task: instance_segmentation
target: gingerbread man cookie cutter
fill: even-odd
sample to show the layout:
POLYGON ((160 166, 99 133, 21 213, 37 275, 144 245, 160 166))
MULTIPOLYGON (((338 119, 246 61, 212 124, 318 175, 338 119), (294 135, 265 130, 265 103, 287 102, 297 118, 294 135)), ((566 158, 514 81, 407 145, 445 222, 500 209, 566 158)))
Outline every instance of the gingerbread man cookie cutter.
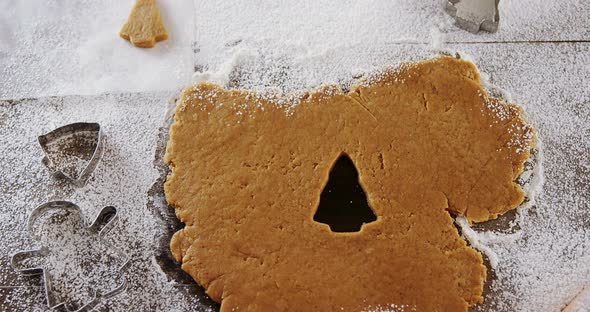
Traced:
MULTIPOLYGON (((42 258, 48 256, 51 252, 51 248, 43 245, 41 248, 21 251, 12 255, 11 260, 12 267, 23 275, 28 276, 41 275, 43 280, 46 302, 49 309, 57 309, 70 312, 77 311, 89 311, 98 304, 101 300, 110 298, 124 291, 128 285, 126 279, 122 276, 122 282, 111 289, 103 293, 96 289, 92 289, 92 299, 76 309, 72 311, 66 306, 66 302, 60 301, 57 296, 52 286, 52 277, 48 270, 42 265, 34 265, 30 267, 19 263, 26 263, 27 259, 42 258)), ((27 225, 27 229, 32 238, 39 240, 41 237, 35 234, 34 228, 37 221, 44 216, 57 211, 76 214, 80 216, 81 225, 90 233, 98 236, 99 243, 106 244, 104 237, 114 226, 118 220, 117 209, 111 206, 104 207, 98 214, 90 226, 83 220, 80 207, 73 203, 68 201, 52 201, 39 206, 33 211, 29 217, 27 225)), ((120 274, 129 263, 129 258, 114 247, 108 246, 123 258, 122 264, 115 270, 120 274)))
POLYGON ((499 0, 448 0, 446 4, 446 10, 455 18, 457 26, 472 33, 477 33, 481 30, 489 32, 496 32, 498 28, 500 18, 498 8, 499 4, 499 0))
POLYGON ((38 137, 38 141, 45 154, 42 160, 43 165, 57 178, 64 178, 71 182, 77 186, 83 186, 92 174, 99 162, 104 152, 104 135, 100 125, 96 123, 79 122, 66 125, 58 128, 38 137))

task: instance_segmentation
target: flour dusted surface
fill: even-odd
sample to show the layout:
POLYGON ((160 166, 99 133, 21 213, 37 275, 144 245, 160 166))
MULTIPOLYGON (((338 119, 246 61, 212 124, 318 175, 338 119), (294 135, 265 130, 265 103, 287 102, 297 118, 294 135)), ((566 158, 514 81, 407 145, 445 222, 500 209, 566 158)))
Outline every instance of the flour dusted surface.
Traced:
MULTIPOLYGON (((158 240, 166 230, 164 222, 147 203, 152 199, 146 194, 159 175, 152 164, 154 158, 158 129, 163 121, 165 103, 174 92, 163 93, 106 95, 90 97, 79 96, 46 98, 35 100, 0 101, 0 142, 5 151, 0 156, 0 190, 0 229, 3 234, 0 240, 0 310, 45 310, 46 306, 41 280, 24 277, 10 266, 10 255, 18 251, 40 247, 40 242, 30 238, 26 229, 27 217, 36 206, 51 200, 69 200, 80 206, 83 218, 89 223, 104 206, 115 206, 118 210, 119 222, 104 238, 131 259, 128 267, 120 273, 128 282, 128 290, 110 300, 101 302, 97 310, 175 310, 186 311, 200 306, 202 310, 208 309, 206 302, 202 302, 193 285, 185 285, 164 274, 155 259, 162 252, 158 240), (65 181, 55 180, 41 163, 42 151, 37 142, 37 136, 60 126, 77 121, 100 122, 106 137, 104 156, 85 187, 77 188, 65 181)), ((68 224, 63 231, 53 232, 65 245, 55 247, 55 256, 49 257, 45 266, 59 275, 54 281, 57 294, 73 302, 89 300, 88 288, 84 286, 89 280, 102 284, 96 289, 103 291, 114 285, 109 280, 111 266, 121 262, 106 263, 98 262, 93 266, 93 261, 105 261, 91 255, 102 250, 90 248, 99 241, 89 241, 72 232, 68 224), (95 273, 103 276, 89 275, 83 268, 89 268, 95 273), (99 273, 101 268, 107 271, 99 273)))
MULTIPOLYGON (((488 243, 500 259, 490 287, 492 293, 477 310, 512 311, 559 311, 590 279, 589 264, 589 169, 590 96, 588 88, 590 73, 590 27, 587 23, 590 7, 586 1, 501 0, 501 27, 497 33, 473 35, 459 30, 442 10, 443 1, 368 1, 363 5, 350 1, 331 7, 328 2, 297 1, 292 3, 261 2, 259 7, 236 0, 219 3, 209 1, 161 2, 162 15, 171 36, 154 55, 136 51, 116 35, 131 7, 131 2, 43 1, 4 2, 0 16, 0 98, 17 98, 67 94, 94 94, 117 91, 146 91, 155 88, 173 90, 187 83, 194 66, 209 78, 235 87, 289 91, 334 82, 347 86, 352 80, 368 71, 410 60, 419 60, 433 55, 426 50, 432 45, 468 53, 491 82, 509 92, 530 117, 544 143, 545 184, 537 193, 537 204, 511 232, 521 229, 522 237, 510 242, 488 243), (296 17, 312 8, 318 13, 302 23, 294 19, 266 28, 284 16, 296 17), (587 41, 556 43, 526 43, 530 41, 587 41), (344 15, 358 16, 352 20, 341 20, 344 15), (265 13, 265 18, 258 18, 257 12, 265 13), (71 8, 62 14, 60 8, 71 8)), ((60 98, 26 107, 39 109, 27 112, 16 104, 0 106, 2 157, 1 231, 10 235, 1 238, 0 281, 3 286, 16 274, 8 265, 8 254, 22 248, 25 239, 24 226, 29 212, 38 204, 48 200, 67 197, 83 207, 90 219, 106 204, 123 208, 122 220, 133 217, 122 200, 112 200, 126 191, 134 197, 133 202, 143 203, 149 183, 157 174, 151 170, 153 135, 136 133, 139 127, 152 134, 161 123, 160 101, 137 100, 110 106, 101 100, 85 102, 78 98, 78 110, 68 115, 60 98), (54 183, 40 163, 41 153, 35 137, 65 123, 88 119, 100 112, 108 131, 117 134, 111 160, 117 163, 109 177, 124 182, 121 187, 103 182, 110 187, 100 192, 90 187, 75 191, 54 183), (118 114, 109 111, 138 115, 128 137, 119 135, 129 129, 116 122, 118 114), (130 178, 141 180, 142 187, 130 187, 130 178), (64 191, 58 192, 50 190, 54 186, 64 191), (95 202, 91 195, 104 198, 95 202)), ((106 304, 111 309, 125 309, 130 303, 140 307, 175 306, 177 310, 190 310, 191 295, 170 298, 162 296, 185 288, 168 286, 166 275, 160 273, 154 258, 139 251, 138 261, 128 269, 145 278, 132 284, 128 293, 106 304)), ((44 299, 37 280, 37 288, 0 288, 0 302, 12 308, 28 303, 42 308, 44 299)), ((158 227, 146 220, 130 232, 135 233, 158 227)), ((9 285, 29 285, 25 279, 19 277, 9 285)))

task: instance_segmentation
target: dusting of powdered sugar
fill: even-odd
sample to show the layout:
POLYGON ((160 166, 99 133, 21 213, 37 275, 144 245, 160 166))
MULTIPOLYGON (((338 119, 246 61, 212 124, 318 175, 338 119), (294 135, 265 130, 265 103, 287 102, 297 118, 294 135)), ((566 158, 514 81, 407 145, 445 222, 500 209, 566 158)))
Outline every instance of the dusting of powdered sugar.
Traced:
POLYGON ((360 311, 365 312, 413 312, 418 311, 417 307, 415 305, 407 304, 399 304, 377 305, 371 305, 369 304, 368 306, 360 311))
POLYGON ((104 1, 78 0, 22 0, 20 2, 0 2, 0 86, 0 99, 79 94, 98 94, 108 92, 131 92, 173 90, 188 83, 193 69, 193 9, 191 1, 161 1, 157 3, 165 26, 170 35, 168 39, 158 43, 153 49, 141 49, 134 47, 127 41, 119 37, 118 33, 127 18, 134 1, 108 0, 104 1))
POLYGON ((531 158, 524 164, 524 171, 517 180, 527 194, 525 201, 510 218, 501 218, 489 222, 503 229, 498 231, 484 224, 468 226, 465 220, 458 219, 458 223, 463 226, 463 233, 474 246, 487 254, 490 262, 494 262, 493 279, 487 287, 494 296, 486 296, 484 304, 477 307, 476 311, 536 311, 540 310, 559 311, 590 281, 590 226, 589 179, 590 123, 590 92, 586 87, 590 73, 590 67, 582 64, 590 64, 590 45, 583 43, 545 43, 541 44, 488 44, 484 46, 464 45, 451 45, 455 49, 463 50, 462 54, 469 54, 476 63, 480 71, 488 74, 483 76, 486 88, 492 95, 501 96, 522 106, 526 117, 533 125, 537 132, 537 142, 531 158))
POLYGON ((154 262, 162 247, 157 243, 166 230, 164 222, 148 205, 148 191, 159 176, 152 163, 157 141, 157 129, 161 125, 167 100, 175 91, 163 93, 57 97, 12 101, 0 101, 0 141, 5 151, 0 156, 1 173, 0 180, 0 227, 3 234, 0 238, 0 310, 46 310, 42 279, 23 276, 10 265, 10 256, 16 252, 46 246, 50 251, 40 264, 53 276, 52 284, 57 301, 66 301, 70 307, 80 306, 91 299, 95 290, 104 294, 118 285, 122 278, 128 282, 125 291, 109 299, 100 301, 97 310, 209 310, 212 306, 193 282, 178 283, 162 272, 162 268, 154 262), (41 162, 43 152, 37 141, 37 136, 69 123, 78 121, 99 122, 106 136, 104 155, 86 185, 77 188, 67 181, 54 179, 41 162), (45 226, 35 239, 27 230, 27 221, 31 212, 39 205, 52 200, 68 200, 80 206, 83 221, 88 225, 103 207, 114 206, 118 212, 118 222, 101 240, 92 235, 81 225, 79 217, 52 215, 52 222, 38 221, 45 226), (127 258, 129 262, 120 273, 118 269, 127 258), (124 253, 125 259, 112 251, 124 253))
POLYGON ((93 301, 96 296, 105 295, 115 291, 124 284, 124 279, 120 271, 126 261, 126 257, 110 247, 99 237, 98 233, 91 231, 86 225, 83 218, 76 210, 54 208, 31 219, 28 224, 32 225, 29 235, 35 237, 34 245, 40 245, 43 251, 41 256, 25 258, 15 263, 22 269, 31 268, 42 268, 47 278, 44 282, 46 283, 48 299, 52 306, 63 302, 69 310, 75 310, 93 301))
MULTIPOLYGON (((535 206, 536 193, 542 190, 542 186, 544 182, 543 169, 543 145, 541 140, 537 139, 536 144, 530 150, 530 157, 525 162, 523 166, 523 170, 515 182, 521 187, 525 194, 523 202, 517 207, 514 215, 500 217, 506 219, 509 232, 493 230, 490 230, 493 226, 478 231, 472 227, 466 217, 460 216, 455 219, 455 223, 460 227, 462 236, 468 241, 470 245, 483 253, 487 258, 492 269, 497 270, 500 259, 493 247, 494 244, 513 244, 523 237, 523 231, 520 225, 524 220, 526 214, 530 208, 535 206)), ((529 146, 530 142, 527 142, 525 146, 529 146)))
MULTIPOLYGON (((330 1, 324 0, 276 1, 264 0, 251 5, 238 0, 179 2, 158 2, 171 37, 151 50, 135 49, 116 35, 132 4, 124 1, 26 1, 0 3, 0 98, 18 98, 70 94, 99 94, 105 92, 173 90, 186 84, 195 70, 195 81, 215 81, 228 88, 253 90, 270 99, 284 99, 282 105, 296 105, 301 94, 330 83, 345 91, 360 79, 401 63, 428 59, 442 49, 477 63, 487 93, 522 106, 539 139, 532 162, 519 179, 530 199, 514 213, 463 229, 462 234, 492 262, 485 287, 483 304, 476 305, 473 311, 560 311, 590 280, 590 89, 590 27, 587 23, 590 7, 585 0, 548 1, 534 0, 500 0, 500 27, 497 33, 470 34, 455 27, 453 19, 444 12, 444 0, 410 1, 330 1)), ((23 277, 9 265, 10 254, 36 245, 25 229, 27 217, 36 206, 49 200, 68 199, 79 205, 86 220, 91 220, 103 206, 113 205, 118 209, 120 221, 105 238, 132 259, 123 273, 128 280, 127 291, 97 305, 97 310, 164 310, 179 311, 208 310, 216 308, 164 253, 175 215, 167 213, 161 186, 166 169, 152 162, 155 153, 160 164, 166 137, 162 125, 163 108, 170 93, 125 94, 61 97, 0 102, 0 140, 3 152, 0 156, 0 283, 0 310, 45 310, 42 280, 23 277), (41 164, 42 152, 36 141, 37 136, 65 124, 80 121, 100 121, 107 137, 105 155, 87 185, 80 189, 53 179, 41 164)), ((72 270, 69 275, 80 277, 82 271, 72 270)))
POLYGON ((284 1, 280 2, 265 0, 252 5, 244 5, 238 0, 219 2, 195 0, 195 34, 197 50, 195 81, 207 80, 216 82, 226 87, 259 90, 271 86, 287 90, 294 90, 329 84, 346 84, 358 74, 396 62, 420 59, 414 56, 415 45, 429 45, 433 50, 443 49, 446 43, 464 43, 515 41, 519 42, 559 40, 589 40, 590 28, 586 23, 590 8, 584 0, 552 1, 526 0, 505 0, 500 2, 501 21, 499 30, 495 33, 470 34, 454 26, 454 20, 444 10, 446 0, 410 1, 397 0, 389 1, 339 1, 337 5, 328 0, 284 1), (245 79, 232 79, 237 76, 245 79))

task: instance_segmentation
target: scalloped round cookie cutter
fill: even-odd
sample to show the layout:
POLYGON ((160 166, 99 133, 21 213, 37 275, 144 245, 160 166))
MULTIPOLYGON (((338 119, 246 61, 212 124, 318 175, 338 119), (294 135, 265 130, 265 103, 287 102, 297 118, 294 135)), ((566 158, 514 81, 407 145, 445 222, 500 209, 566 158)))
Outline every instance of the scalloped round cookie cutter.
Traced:
POLYGON ((446 9, 450 15, 455 18, 457 26, 472 33, 477 33, 481 30, 489 32, 496 32, 498 28, 500 19, 499 12, 499 0, 447 0, 446 9))
MULTIPOLYGON (((72 311, 67 308, 65 302, 60 302, 57 298, 52 288, 51 277, 48 272, 43 266, 23 267, 19 266, 19 262, 25 259, 43 257, 49 254, 50 249, 45 246, 38 249, 28 250, 18 252, 12 255, 11 260, 11 266, 23 275, 28 276, 41 275, 44 283, 44 291, 48 308, 52 310, 57 309, 63 311, 74 312, 91 311, 101 300, 110 298, 126 290, 127 286, 127 280, 122 275, 122 282, 113 289, 105 293, 100 293, 97 289, 92 289, 92 299, 77 309, 72 311)), ((82 217, 82 212, 79 206, 69 201, 52 201, 39 206, 30 214, 27 224, 27 229, 32 238, 40 240, 40 236, 34 234, 33 225, 37 219, 53 211, 65 211, 79 214, 81 218, 82 226, 91 232, 97 234, 99 240, 105 243, 104 237, 114 226, 118 220, 118 216, 117 209, 112 206, 103 207, 90 226, 82 217)), ((113 246, 108 246, 123 258, 123 264, 118 267, 117 270, 120 274, 128 264, 130 260, 125 254, 121 252, 113 246)))
MULTIPOLYGON (((38 141, 45 154, 42 160, 43 165, 47 168, 54 177, 59 178, 64 178, 71 182, 77 186, 83 186, 92 174, 102 157, 104 150, 104 144, 105 136, 99 123, 77 122, 60 127, 38 137, 38 141), (50 146, 65 138, 72 137, 77 137, 88 136, 89 132, 96 143, 91 154, 91 156, 86 165, 77 176, 64 172, 56 163, 62 162, 64 159, 52 159, 51 155, 50 146)), ((83 146, 73 146, 71 145, 67 148, 86 148, 83 146)))

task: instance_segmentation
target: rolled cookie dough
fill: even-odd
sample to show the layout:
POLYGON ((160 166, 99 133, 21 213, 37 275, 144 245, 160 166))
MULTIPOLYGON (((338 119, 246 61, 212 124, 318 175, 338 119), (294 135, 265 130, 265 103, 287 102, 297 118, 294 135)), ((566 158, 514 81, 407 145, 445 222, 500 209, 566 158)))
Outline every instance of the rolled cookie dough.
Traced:
POLYGON ((403 66, 362 83, 346 94, 333 85, 305 95, 296 107, 281 105, 281 101, 245 91, 228 91, 210 83, 202 83, 184 90, 171 129, 166 158, 172 172, 165 185, 166 198, 186 227, 172 236, 171 249, 182 268, 204 287, 211 298, 221 303, 221 311, 330 311, 334 310, 357 311, 374 307, 404 307, 421 311, 466 311, 468 307, 480 302, 486 271, 481 255, 460 238, 449 213, 466 216, 470 221, 485 221, 516 207, 523 199, 523 191, 515 182, 534 142, 533 131, 517 106, 489 97, 480 85, 478 72, 471 63, 447 57, 403 66), (327 224, 314 222, 313 217, 332 165, 344 152, 350 157, 358 170, 360 182, 378 221, 364 225, 357 233, 333 233, 327 224))

